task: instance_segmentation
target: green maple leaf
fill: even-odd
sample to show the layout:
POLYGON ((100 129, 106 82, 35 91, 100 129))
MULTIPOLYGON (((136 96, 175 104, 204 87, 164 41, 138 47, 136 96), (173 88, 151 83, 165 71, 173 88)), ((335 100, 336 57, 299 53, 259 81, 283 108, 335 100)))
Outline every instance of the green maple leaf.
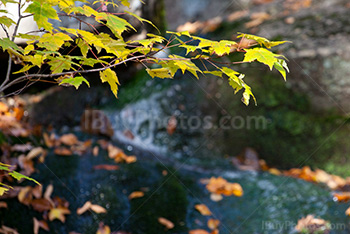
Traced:
POLYGON ((266 48, 270 48, 281 44, 288 43, 290 42, 288 41, 270 41, 267 39, 266 38, 253 35, 250 34, 238 33, 239 35, 238 34, 237 38, 241 38, 243 37, 247 39, 255 40, 257 42, 262 46, 263 44, 266 48))
POLYGON ((28 180, 32 181, 39 185, 40 185, 40 183, 33 179, 29 177, 19 173, 15 171, 13 171, 8 174, 17 180, 25 179, 28 180))
POLYGON ((68 84, 73 85, 77 90, 84 81, 86 83, 89 88, 90 86, 90 85, 88 81, 83 77, 81 76, 76 76, 78 77, 70 78, 66 78, 62 80, 59 84, 60 85, 64 84, 68 84))
POLYGON ((120 85, 118 78, 115 72, 109 68, 103 71, 100 71, 100 76, 102 83, 107 82, 109 83, 111 90, 115 96, 117 98, 118 98, 117 93, 118 95, 118 85, 120 85))
POLYGON ((95 19, 99 22, 102 23, 102 20, 106 20, 107 21, 106 25, 114 34, 116 36, 120 38, 122 33, 130 28, 136 31, 136 29, 129 23, 126 20, 111 14, 104 14, 100 13, 101 15, 101 17, 95 19))
POLYGON ((146 69, 147 73, 153 78, 156 77, 164 79, 165 78, 172 78, 173 76, 171 74, 170 70, 166 68, 158 68, 154 69, 146 69))
POLYGON ((49 31, 51 31, 53 28, 52 24, 47 21, 51 19, 59 20, 56 10, 49 4, 48 4, 43 0, 37 0, 39 1, 34 1, 29 5, 25 11, 25 12, 34 14, 34 19, 36 22, 39 28, 43 28, 49 31))
POLYGON ((47 33, 42 36, 39 41, 38 44, 39 47, 44 48, 50 51, 56 51, 60 49, 63 44, 67 41, 71 41, 72 39, 67 34, 61 33, 57 33, 53 34, 47 33))
POLYGON ((0 49, 1 47, 3 51, 8 50, 6 49, 19 50, 21 49, 12 41, 8 38, 4 38, 0 39, 0 49))
POLYGON ((197 72, 203 73, 202 72, 190 59, 189 59, 176 55, 171 55, 168 57, 173 59, 172 62, 173 62, 172 65, 177 67, 182 70, 183 75, 184 74, 186 70, 193 74, 197 79, 199 78, 197 72))
POLYGON ((10 18, 5 16, 1 16, 0 19, 0 24, 2 24, 8 27, 9 27, 13 24, 17 24, 10 18))
POLYGON ((70 58, 68 57, 54 57, 47 63, 49 64, 51 68, 51 72, 54 73, 60 73, 64 70, 70 70, 73 64, 70 58))

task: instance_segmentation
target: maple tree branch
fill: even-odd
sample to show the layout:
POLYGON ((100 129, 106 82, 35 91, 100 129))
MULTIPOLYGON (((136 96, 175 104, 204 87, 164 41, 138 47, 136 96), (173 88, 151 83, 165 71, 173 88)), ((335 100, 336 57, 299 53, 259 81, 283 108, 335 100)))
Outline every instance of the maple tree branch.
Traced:
POLYGON ((54 77, 67 75, 71 75, 75 73, 83 74, 97 72, 105 70, 109 68, 112 68, 127 62, 140 59, 142 58, 147 59, 145 55, 141 55, 139 56, 135 56, 124 60, 118 63, 110 65, 105 67, 93 69, 77 71, 71 71, 58 73, 50 74, 30 74, 19 77, 14 80, 6 85, 2 87, 0 87, 0 92, 1 92, 9 87, 13 85, 21 82, 32 77, 41 78, 50 78, 54 77))

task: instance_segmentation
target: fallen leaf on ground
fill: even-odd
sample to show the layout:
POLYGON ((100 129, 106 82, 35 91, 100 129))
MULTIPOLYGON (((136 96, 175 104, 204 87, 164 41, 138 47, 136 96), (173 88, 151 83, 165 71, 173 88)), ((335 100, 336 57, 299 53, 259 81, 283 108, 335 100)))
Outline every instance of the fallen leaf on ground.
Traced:
POLYGON ((110 227, 106 225, 105 225, 101 222, 99 225, 99 227, 96 234, 110 234, 111 232, 110 227))
POLYGON ((46 221, 44 220, 40 220, 40 221, 35 218, 33 218, 34 228, 33 232, 35 233, 33 234, 37 234, 39 233, 39 229, 41 228, 47 231, 49 231, 49 227, 46 221))
POLYGON ((26 156, 22 155, 18 157, 18 163, 20 167, 24 170, 24 171, 23 175, 24 174, 28 176, 35 172, 34 165, 33 161, 31 159, 27 159, 26 156))
POLYGON ((16 144, 12 146, 11 147, 11 151, 25 152, 29 151, 34 147, 29 143, 25 143, 27 144, 16 144))
POLYGON ((99 151, 99 147, 97 146, 95 146, 92 151, 93 155, 94 156, 98 156, 99 151))
POLYGON ((174 226, 173 222, 172 222, 165 218, 161 217, 159 217, 158 220, 159 223, 166 227, 166 229, 173 229, 174 227, 174 226))
POLYGON ((6 202, 0 202, 0 208, 8 208, 8 206, 6 202))
POLYGON ((71 134, 66 134, 61 136, 59 139, 59 140, 62 144, 70 146, 78 144, 78 139, 74 134, 70 133, 71 134))
POLYGON ((350 201, 350 192, 346 192, 342 193, 334 193, 333 196, 335 201, 342 202, 346 202, 350 201))
POLYGON ((0 233, 7 234, 20 234, 15 229, 2 225, 0 228, 0 233))
POLYGON ((107 211, 106 209, 101 206, 94 204, 93 203, 90 207, 90 209, 96 213, 100 214, 101 213, 106 213, 107 211))
POLYGON ((77 209, 77 214, 80 215, 84 213, 88 210, 89 210, 90 206, 91 208, 91 203, 92 202, 89 201, 85 202, 85 203, 82 207, 77 209))
POLYGON ((55 149, 54 152, 56 155, 65 156, 71 156, 73 154, 71 150, 67 148, 63 147, 59 147, 55 149))
POLYGON ((274 168, 270 168, 269 170, 268 168, 268 172, 271 174, 276 175, 278 176, 282 174, 281 171, 277 170, 279 169, 274 168))
POLYGON ((135 191, 133 192, 128 196, 129 200, 142 197, 144 196, 144 192, 140 191, 135 191))
POLYGON ((42 196, 42 186, 38 185, 36 185, 36 186, 32 188, 32 193, 35 198, 41 198, 42 196))
POLYGON ((223 196, 221 194, 211 193, 210 198, 211 200, 217 202, 222 200, 223 198, 223 196))
POLYGON ((217 229, 220 223, 220 221, 215 219, 209 219, 207 224, 208 228, 211 228, 209 229, 213 230, 217 229))
POLYGON ((47 186, 43 197, 49 200, 52 194, 54 188, 52 184, 51 184, 47 186))
POLYGON ((26 158, 28 159, 32 159, 37 157, 41 155, 46 155, 46 151, 41 147, 35 147, 37 148, 33 148, 27 155, 26 158))
POLYGON ((221 194, 227 196, 233 195, 238 197, 243 196, 243 190, 241 186, 237 183, 231 183, 221 177, 215 178, 216 177, 212 177, 206 186, 207 190, 212 193, 221 194))
POLYGON ((53 147, 55 144, 55 136, 56 135, 52 134, 49 136, 46 132, 44 133, 43 134, 43 138, 46 146, 49 148, 53 147))
POLYGON ((52 205, 50 201, 44 198, 38 198, 40 199, 35 199, 30 202, 32 203, 30 203, 34 210, 39 211, 37 212, 42 212, 50 210, 52 207, 52 205))
POLYGON ((87 201, 83 206, 83 207, 77 209, 77 214, 80 215, 84 213, 88 210, 90 209, 90 210, 94 211, 94 212, 99 214, 100 213, 106 213, 107 211, 106 209, 98 205, 94 204, 93 204, 89 201, 87 201))
POLYGON ((299 220, 295 228, 298 232, 307 231, 310 233, 315 233, 319 231, 320 231, 323 233, 328 230, 329 232, 329 222, 326 221, 322 219, 316 218, 312 215, 307 215, 307 216, 299 220))
POLYGON ((197 229, 189 231, 189 234, 211 234, 205 230, 201 229, 197 229))
POLYGON ((21 189, 19 192, 17 197, 18 197, 19 202, 25 205, 30 205, 31 202, 33 197, 32 194, 32 188, 31 186, 27 186, 22 188, 21 189))
POLYGON ((206 205, 202 204, 197 204, 196 206, 195 204, 195 209, 197 210, 202 214, 200 215, 208 216, 212 215, 211 211, 209 209, 206 205))
POLYGON ((60 207, 54 208, 53 208, 49 211, 49 215, 48 216, 50 221, 52 221, 56 219, 60 220, 63 223, 65 223, 65 215, 67 215, 71 213, 69 209, 68 208, 59 206, 60 207))
POLYGON ((346 210, 345 214, 349 216, 350 216, 350 207, 346 210))
POLYGON ((171 116, 168 121, 167 128, 166 127, 167 132, 169 135, 173 135, 174 131, 175 132, 177 125, 177 120, 175 116, 171 116))
POLYGON ((117 165, 110 165, 106 164, 103 164, 99 165, 95 165, 93 168, 93 169, 98 170, 106 170, 111 171, 118 170, 120 167, 117 165))

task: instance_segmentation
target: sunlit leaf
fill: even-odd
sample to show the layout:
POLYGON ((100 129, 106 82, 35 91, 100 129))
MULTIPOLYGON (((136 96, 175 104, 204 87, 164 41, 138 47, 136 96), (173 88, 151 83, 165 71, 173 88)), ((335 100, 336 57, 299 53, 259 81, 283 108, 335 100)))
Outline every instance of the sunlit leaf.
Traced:
POLYGON ((174 223, 167 219, 162 217, 159 217, 158 220, 158 222, 164 226, 165 226, 166 229, 173 229, 175 227, 174 223))
POLYGON ((119 97, 117 96, 118 92, 118 85, 120 85, 118 78, 115 72, 109 68, 105 70, 100 72, 100 76, 102 83, 107 82, 110 86, 111 90, 115 96, 115 97, 119 97))
POLYGON ((200 215, 208 216, 212 215, 211 211, 209 209, 206 205, 202 204, 197 204, 196 206, 195 204, 195 209, 197 210, 202 214, 200 215))
POLYGON ((49 4, 45 4, 45 0, 35 0, 26 8, 25 12, 34 14, 34 19, 36 22, 39 28, 43 28, 49 31, 51 31, 53 28, 52 24, 48 20, 51 19, 59 20, 56 10, 49 4))
POLYGON ((50 221, 52 221, 56 219, 60 220, 63 223, 65 223, 65 215, 67 215, 71 213, 69 209, 68 208, 59 206, 60 207, 54 208, 52 208, 49 212, 48 217, 50 221))

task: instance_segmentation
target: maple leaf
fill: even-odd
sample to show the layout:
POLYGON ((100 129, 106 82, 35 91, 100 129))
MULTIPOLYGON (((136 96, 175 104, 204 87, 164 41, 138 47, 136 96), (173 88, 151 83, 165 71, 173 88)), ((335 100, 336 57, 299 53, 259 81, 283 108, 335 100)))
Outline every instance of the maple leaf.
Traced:
POLYGON ((70 133, 68 134, 63 135, 57 140, 60 142, 65 145, 71 146, 74 145, 78 144, 78 139, 74 134, 70 133))
POLYGON ((39 233, 39 229, 41 228, 47 231, 49 231, 49 227, 46 221, 44 220, 39 220, 41 221, 37 220, 34 216, 33 221, 34 225, 33 230, 34 234, 38 234, 39 233))
MULTIPOLYGON (((136 29, 124 19, 121 18, 111 14, 105 14, 105 16, 100 18, 107 20, 106 26, 113 32, 115 36, 120 37, 121 37, 121 34, 129 28, 134 29, 132 30, 136 31, 136 29)), ((101 21, 97 19, 98 22, 103 22, 101 21)))
POLYGON ((52 221, 56 219, 60 220, 63 223, 65 223, 65 215, 67 215, 71 213, 69 209, 65 207, 59 206, 56 208, 52 208, 49 212, 48 216, 50 221, 52 221))
POLYGON ((111 232, 110 227, 106 225, 105 225, 101 222, 100 221, 99 227, 96 234, 110 234, 111 232))
POLYGON ((146 69, 147 72, 152 78, 157 77, 162 79, 167 78, 173 78, 173 77, 169 69, 165 68, 158 68, 156 69, 146 69))
POLYGON ((9 27, 13 24, 15 24, 15 22, 10 18, 6 16, 1 16, 0 19, 0 24, 2 24, 8 27, 9 27))
POLYGON ((159 217, 158 220, 159 223, 166 227, 166 229, 173 229, 175 227, 174 223, 167 219, 162 217, 159 217))
POLYGON ((182 70, 183 74, 184 74, 186 70, 193 74, 197 79, 199 78, 197 74, 197 72, 203 73, 202 72, 190 59, 189 59, 176 55, 170 55, 169 58, 175 59, 172 61, 174 65, 178 67, 178 68, 182 70))
POLYGON ((212 215, 211 211, 209 209, 206 205, 202 204, 197 204, 196 206, 195 204, 195 209, 197 210, 202 214, 200 215, 208 216, 212 215))
POLYGON ((245 49, 246 52, 245 55, 243 62, 251 62, 256 60, 259 62, 266 64, 270 69, 271 70, 275 63, 278 63, 278 58, 282 57, 281 56, 273 53, 270 51, 264 48, 254 48, 252 49, 245 49))
POLYGON ((211 234, 205 230, 201 229, 197 229, 189 231, 189 234, 211 234))
POLYGON ((137 198, 140 198, 144 196, 144 192, 140 191, 135 191, 133 192, 128 196, 129 200, 137 198))
POLYGON ((20 50, 18 46, 13 42, 10 39, 6 38, 0 38, 0 49, 1 47, 3 51, 10 49, 15 50, 20 50))
POLYGON ((100 76, 102 83, 107 82, 108 82, 112 91, 116 98, 119 96, 117 96, 118 90, 118 85, 120 85, 118 78, 115 72, 109 68, 105 70, 100 72, 100 76))
POLYGON ((346 210, 345 214, 348 216, 350 216, 350 207, 346 210))
POLYGON ((64 147, 59 147, 55 149, 54 152, 56 155, 65 156, 70 156, 74 153, 69 149, 64 147))
POLYGON ((73 40, 72 39, 72 38, 66 34, 60 32, 58 33, 52 33, 54 34, 49 33, 45 34, 42 36, 37 44, 40 47, 50 51, 56 51, 61 48, 64 43, 64 42, 73 40))
POLYGON ((43 0, 37 0, 35 1, 34 1, 29 5, 25 11, 25 12, 34 14, 34 19, 36 22, 39 28, 43 28, 49 31, 50 31, 54 28, 53 27, 51 23, 50 24, 48 19, 52 19, 59 20, 56 10, 49 4, 45 3, 45 1, 43 0))
POLYGON ((84 81, 86 83, 89 88, 90 86, 89 82, 83 77, 81 76, 75 76, 77 77, 65 78, 59 83, 59 85, 66 84, 73 85, 77 90, 84 81))
POLYGON ((94 212, 99 214, 100 213, 106 213, 107 211, 106 209, 98 205, 94 204, 93 204, 89 201, 87 201, 82 207, 77 209, 77 214, 80 215, 84 213, 88 210, 90 209, 90 210, 94 211, 94 212))
POLYGON ((220 223, 220 221, 215 219, 209 219, 207 223, 208 228, 210 228, 212 230, 217 229, 220 223))
POLYGON ((104 170, 111 171, 118 170, 119 168, 119 166, 117 165, 113 165, 103 164, 101 165, 97 165, 93 167, 93 169, 98 170, 104 170))

